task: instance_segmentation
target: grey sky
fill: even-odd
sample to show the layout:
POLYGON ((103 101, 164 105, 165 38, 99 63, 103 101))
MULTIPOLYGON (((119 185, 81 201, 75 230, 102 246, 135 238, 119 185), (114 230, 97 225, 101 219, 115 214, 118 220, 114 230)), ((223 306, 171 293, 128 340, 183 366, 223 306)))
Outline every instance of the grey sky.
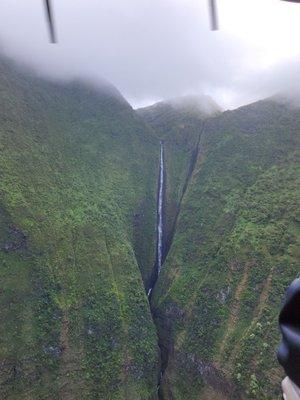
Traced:
POLYGON ((211 32, 209 28, 207 0, 53 0, 57 33, 59 42, 55 45, 49 44, 42 0, 0 0, 0 43, 4 52, 32 66, 44 74, 59 78, 67 78, 76 76, 93 78, 95 82, 102 77, 112 82, 135 107, 163 99, 188 94, 203 93, 211 95, 223 108, 232 108, 272 94, 290 87, 300 86, 298 79, 300 67, 300 5, 274 0, 218 0, 220 32, 211 32))

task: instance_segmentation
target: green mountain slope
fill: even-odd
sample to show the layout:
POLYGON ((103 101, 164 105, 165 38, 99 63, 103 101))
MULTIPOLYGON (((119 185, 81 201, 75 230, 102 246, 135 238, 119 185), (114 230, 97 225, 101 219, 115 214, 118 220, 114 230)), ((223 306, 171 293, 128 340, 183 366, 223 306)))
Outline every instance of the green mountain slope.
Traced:
POLYGON ((97 91, 84 84, 73 82, 65 84, 51 83, 22 71, 3 58, 0 62, 0 226, 1 336, 0 353, 0 397, 4 399, 155 399, 159 361, 156 334, 139 269, 151 272, 155 254, 156 171, 158 160, 158 147, 124 99, 109 84, 97 91))
POLYGON ((170 251, 155 288, 152 307, 164 355, 163 359, 165 371, 162 382, 162 399, 269 399, 280 398, 280 382, 282 375, 275 358, 279 335, 277 327, 277 317, 285 289, 299 273, 299 184, 299 162, 296 151, 299 147, 300 111, 271 101, 263 101, 222 115, 206 122, 204 131, 201 137, 196 164, 186 192, 182 201, 174 238, 170 251))
POLYGON ((112 85, 104 83, 97 89, 83 82, 55 83, 39 78, 0 58, 0 299, 0 398, 11 400, 93 400, 214 400, 266 400, 280 398, 280 381, 283 375, 274 357, 279 340, 277 317, 286 286, 299 274, 299 152, 300 110, 278 102, 267 100, 223 114, 211 99, 190 97, 159 104, 135 112, 112 85), (157 189, 160 139, 164 142, 166 165, 165 243, 166 260, 152 293, 151 310, 146 294, 155 269, 157 189), (163 374, 158 397, 156 389, 162 367, 163 374))

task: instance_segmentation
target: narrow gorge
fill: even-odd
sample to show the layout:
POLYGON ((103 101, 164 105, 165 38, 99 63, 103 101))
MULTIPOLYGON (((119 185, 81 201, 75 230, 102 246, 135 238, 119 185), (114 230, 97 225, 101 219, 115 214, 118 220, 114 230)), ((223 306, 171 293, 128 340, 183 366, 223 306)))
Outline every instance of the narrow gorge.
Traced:
MULTIPOLYGON (((168 242, 166 239, 166 229, 165 225, 169 222, 166 219, 166 196, 168 192, 166 185, 167 172, 165 162, 166 153, 164 141, 160 140, 158 184, 157 197, 157 215, 156 234, 157 238, 156 249, 156 260, 155 262, 150 286, 147 292, 151 310, 152 310, 155 324, 156 319, 155 312, 152 307, 152 294, 162 269, 165 260, 172 245, 172 239, 175 234, 177 221, 179 217, 181 204, 190 182, 197 162, 200 150, 200 143, 204 130, 205 123, 203 122, 199 124, 199 132, 194 147, 190 149, 189 153, 186 155, 187 159, 186 163, 187 165, 186 175, 183 180, 182 189, 179 199, 176 213, 173 220, 168 223, 172 228, 170 232, 168 242)), ((168 364, 169 351, 169 347, 165 342, 164 338, 160 336, 160 332, 158 329, 158 344, 160 349, 161 359, 161 369, 159 374, 158 387, 158 396, 160 400, 164 400, 165 396, 161 387, 163 376, 168 364)))

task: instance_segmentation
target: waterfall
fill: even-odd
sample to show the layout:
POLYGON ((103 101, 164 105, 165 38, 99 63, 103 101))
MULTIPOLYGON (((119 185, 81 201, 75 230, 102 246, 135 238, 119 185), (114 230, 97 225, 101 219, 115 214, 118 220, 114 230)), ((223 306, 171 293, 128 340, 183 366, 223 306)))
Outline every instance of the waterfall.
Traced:
POLYGON ((150 286, 148 290, 147 295, 150 299, 152 291, 162 267, 163 260, 164 254, 164 231, 163 222, 164 200, 164 187, 165 183, 164 182, 165 177, 164 154, 164 150, 163 141, 160 141, 160 151, 159 172, 158 187, 157 210, 157 241, 155 270, 152 276, 150 286))
POLYGON ((161 140, 160 145, 160 154, 159 177, 159 182, 158 199, 157 222, 157 270, 159 275, 161 270, 163 258, 163 213, 164 191, 164 150, 163 143, 161 140))
MULTIPOLYGON (((155 267, 152 274, 150 286, 147 293, 149 299, 151 311, 152 311, 151 303, 151 299, 152 291, 155 285, 161 270, 165 255, 164 252, 164 215, 163 217, 164 209, 165 183, 165 167, 164 150, 164 146, 163 141, 160 141, 160 147, 159 170, 158 188, 157 199, 157 237, 156 260, 155 267)), ((157 388, 158 398, 162 400, 161 385, 164 371, 162 365, 163 367, 163 359, 162 359, 160 375, 158 381, 157 388)), ((163 351, 159 342, 158 344, 162 353, 163 351)))

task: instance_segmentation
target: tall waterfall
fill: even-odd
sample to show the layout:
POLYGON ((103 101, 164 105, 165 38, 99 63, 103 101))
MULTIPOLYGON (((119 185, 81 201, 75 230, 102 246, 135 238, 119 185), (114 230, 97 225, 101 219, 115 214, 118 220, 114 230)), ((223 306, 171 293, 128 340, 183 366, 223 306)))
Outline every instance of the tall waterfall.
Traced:
POLYGON ((163 247, 164 239, 163 235, 164 231, 163 226, 163 220, 164 198, 164 180, 165 176, 164 155, 164 148, 162 140, 160 143, 160 151, 159 174, 158 188, 157 211, 157 246, 156 265, 155 263, 156 268, 155 272, 152 278, 150 286, 147 294, 150 299, 153 288, 156 282, 158 276, 161 270, 163 259, 163 247))
POLYGON ((164 148, 162 140, 160 143, 160 155, 159 178, 159 186, 158 195, 157 226, 157 264, 158 274, 160 273, 162 265, 163 257, 163 214, 164 192, 164 148))

